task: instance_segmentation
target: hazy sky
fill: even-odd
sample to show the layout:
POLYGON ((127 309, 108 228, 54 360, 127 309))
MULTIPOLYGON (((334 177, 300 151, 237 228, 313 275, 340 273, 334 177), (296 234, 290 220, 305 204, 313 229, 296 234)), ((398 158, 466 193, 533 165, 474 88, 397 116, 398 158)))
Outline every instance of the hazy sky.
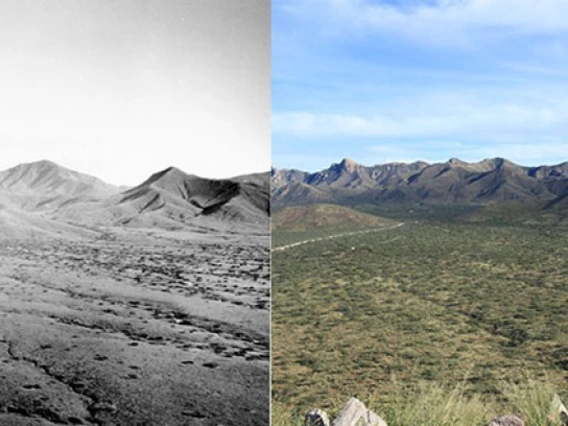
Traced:
POLYGON ((366 165, 395 161, 445 161, 453 156, 472 162, 499 155, 524 165, 553 164, 568 160, 568 2, 562 0, 273 0, 273 164, 277 167, 293 167, 314 171, 348 156, 366 165))
POLYGON ((95 175, 111 183, 136 185, 153 173, 172 165, 190 173, 206 177, 226 177, 270 169, 270 0, 2 0, 0 6, 0 171, 24 162, 48 159, 75 170, 95 175))

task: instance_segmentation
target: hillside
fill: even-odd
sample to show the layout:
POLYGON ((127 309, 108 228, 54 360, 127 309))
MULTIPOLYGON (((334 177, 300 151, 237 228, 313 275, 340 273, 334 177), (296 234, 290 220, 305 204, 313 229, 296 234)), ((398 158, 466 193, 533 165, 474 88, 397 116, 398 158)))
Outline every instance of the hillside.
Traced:
POLYGON ((349 208, 336 205, 324 204, 319 204, 315 205, 289 207, 273 215, 272 222, 272 230, 283 231, 311 231, 325 229, 332 229, 335 231, 343 229, 371 228, 392 225, 394 221, 376 216, 359 212, 349 208))

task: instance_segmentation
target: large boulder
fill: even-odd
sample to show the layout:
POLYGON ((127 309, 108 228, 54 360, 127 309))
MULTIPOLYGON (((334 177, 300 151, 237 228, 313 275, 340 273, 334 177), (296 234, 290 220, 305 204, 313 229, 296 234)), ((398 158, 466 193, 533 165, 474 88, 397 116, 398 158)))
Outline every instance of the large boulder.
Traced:
POLYGON ((332 426, 387 426, 386 422, 379 416, 375 413, 368 409, 366 407, 362 402, 355 398, 351 398, 344 407, 343 409, 333 423, 332 426))

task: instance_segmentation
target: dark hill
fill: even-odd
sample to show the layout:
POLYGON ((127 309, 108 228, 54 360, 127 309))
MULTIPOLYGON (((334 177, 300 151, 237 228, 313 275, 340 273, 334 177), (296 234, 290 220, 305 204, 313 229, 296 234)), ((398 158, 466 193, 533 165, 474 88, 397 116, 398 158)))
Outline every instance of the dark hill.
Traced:
POLYGON ((61 209, 56 213, 57 217, 73 222, 98 225, 120 225, 174 229, 190 225, 196 225, 208 228, 220 228, 227 229, 244 225, 268 226, 269 200, 268 173, 263 174, 266 184, 262 185, 262 174, 243 176, 232 179, 207 179, 186 173, 174 166, 154 174, 141 184, 128 190, 97 203, 83 203, 61 209))

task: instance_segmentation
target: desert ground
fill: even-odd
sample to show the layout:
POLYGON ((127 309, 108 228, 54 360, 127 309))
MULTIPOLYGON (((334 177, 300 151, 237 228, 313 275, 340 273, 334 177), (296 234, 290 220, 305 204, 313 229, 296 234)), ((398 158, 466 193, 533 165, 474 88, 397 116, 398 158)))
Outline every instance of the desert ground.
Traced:
POLYGON ((92 425, 268 425, 269 382, 269 236, 260 234, 217 232, 180 232, 116 227, 93 238, 0 238, 0 424, 5 426, 92 425))

